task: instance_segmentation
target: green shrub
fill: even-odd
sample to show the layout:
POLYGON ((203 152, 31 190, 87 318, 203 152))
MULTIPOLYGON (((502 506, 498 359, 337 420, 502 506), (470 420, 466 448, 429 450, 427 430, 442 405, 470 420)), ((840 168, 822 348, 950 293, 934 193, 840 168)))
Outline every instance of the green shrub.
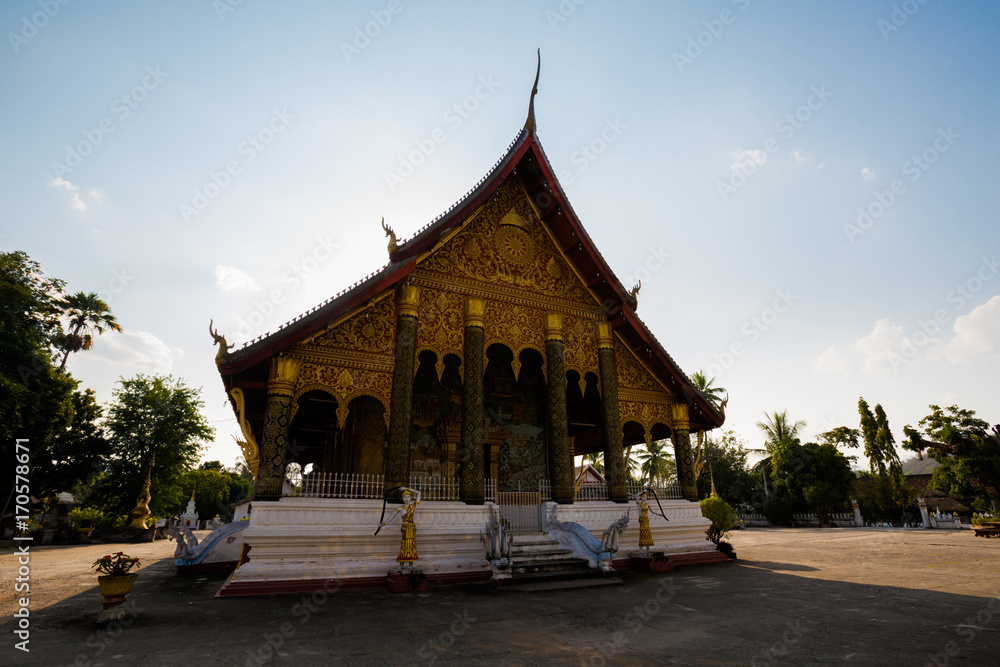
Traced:
POLYGON ((67 518, 74 526, 78 526, 85 521, 93 521, 95 526, 104 526, 110 524, 111 520, 102 512, 96 508, 84 507, 75 508, 68 513, 67 518))
POLYGON ((700 501, 702 514, 712 522, 711 527, 707 529, 706 533, 711 541, 717 545, 733 527, 737 524, 738 520, 734 511, 725 501, 718 497, 710 497, 700 501))
POLYGON ((786 494, 771 496, 764 504, 763 513, 771 525, 791 525, 795 510, 795 506, 791 498, 786 494))

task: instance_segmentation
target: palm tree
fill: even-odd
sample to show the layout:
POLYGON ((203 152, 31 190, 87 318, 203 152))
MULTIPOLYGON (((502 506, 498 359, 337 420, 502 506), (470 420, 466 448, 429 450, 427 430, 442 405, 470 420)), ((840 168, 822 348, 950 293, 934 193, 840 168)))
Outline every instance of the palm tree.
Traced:
POLYGON ((787 409, 781 412, 765 413, 765 421, 760 421, 756 424, 765 434, 764 449, 751 449, 750 451, 768 454, 765 458, 758 463, 761 469, 765 490, 765 495, 770 495, 769 479, 767 472, 771 458, 778 446, 783 442, 796 439, 799 433, 806 425, 805 420, 790 421, 787 415, 787 409))
POLYGON ((719 408, 723 401, 722 394, 727 393, 725 389, 714 385, 716 378, 707 378, 703 371, 699 371, 692 374, 691 379, 693 386, 700 391, 715 407, 719 408))
MULTIPOLYGON (((728 400, 728 392, 722 387, 714 386, 715 378, 707 378, 703 371, 697 371, 690 378, 695 388, 701 392, 710 403, 724 413, 728 400), (725 400, 720 396, 725 392, 725 400)), ((693 466, 695 481, 700 476, 704 463, 701 456, 705 435, 704 430, 698 430, 697 435, 697 444, 693 466)))
POLYGON ((649 444, 644 451, 640 451, 637 455, 640 465, 640 473, 642 478, 650 482, 659 481, 664 481, 668 479, 673 465, 673 457, 667 449, 662 439, 649 444))
POLYGON ((58 304, 64 309, 64 313, 69 319, 68 331, 57 339, 57 347, 63 350, 64 354, 59 370, 64 372, 69 353, 91 349, 93 342, 92 331, 101 334, 107 329, 120 332, 121 328, 108 306, 96 293, 80 292, 69 296, 58 304))

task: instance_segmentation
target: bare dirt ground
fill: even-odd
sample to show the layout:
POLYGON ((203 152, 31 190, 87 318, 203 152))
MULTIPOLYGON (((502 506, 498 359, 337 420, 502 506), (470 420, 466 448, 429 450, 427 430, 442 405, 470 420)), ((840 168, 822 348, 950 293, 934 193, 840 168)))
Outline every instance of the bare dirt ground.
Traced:
POLYGON ((0 663, 22 665, 528 665, 1000 665, 1000 541, 973 537, 970 531, 878 529, 767 529, 738 530, 730 536, 739 556, 737 563, 680 569, 669 575, 626 574, 622 586, 543 593, 513 593, 477 586, 438 588, 426 593, 393 595, 381 590, 220 599, 212 598, 225 576, 177 577, 172 564, 173 543, 31 548, 30 654, 14 649, 14 584, 18 561, 9 545, 1 557, 0 663), (144 559, 130 602, 134 616, 124 623, 101 628, 94 623, 101 604, 91 563, 106 553, 121 550, 144 559))

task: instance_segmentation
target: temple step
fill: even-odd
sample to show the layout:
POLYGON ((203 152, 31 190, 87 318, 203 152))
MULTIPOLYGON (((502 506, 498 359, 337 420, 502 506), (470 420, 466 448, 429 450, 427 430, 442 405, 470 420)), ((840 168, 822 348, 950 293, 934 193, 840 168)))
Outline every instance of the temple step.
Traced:
POLYGON ((545 580, 520 583, 504 586, 505 590, 517 592, 537 592, 586 588, 622 584, 623 580, 617 577, 590 577, 559 580, 545 580))

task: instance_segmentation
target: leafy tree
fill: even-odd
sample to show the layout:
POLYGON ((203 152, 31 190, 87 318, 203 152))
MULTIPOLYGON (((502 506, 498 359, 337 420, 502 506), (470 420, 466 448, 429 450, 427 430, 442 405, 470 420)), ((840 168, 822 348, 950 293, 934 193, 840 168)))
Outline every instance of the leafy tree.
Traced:
POLYGON ((914 445, 928 450, 928 456, 941 464, 934 471, 930 487, 935 490, 957 496, 975 499, 976 509, 985 510, 996 507, 1000 499, 1000 426, 989 427, 989 423, 975 416, 975 411, 951 406, 943 409, 936 405, 930 405, 931 413, 919 422, 924 435, 908 426, 904 430, 914 445))
POLYGON ((202 444, 210 440, 215 432, 201 413, 200 390, 192 389, 170 376, 149 376, 140 374, 130 379, 121 379, 108 412, 106 426, 112 447, 112 455, 105 468, 107 473, 91 491, 88 503, 110 515, 125 517, 133 506, 148 472, 155 459, 151 474, 151 513, 162 516, 171 513, 186 500, 181 481, 183 473, 193 468, 202 444))
POLYGON ((668 482, 675 472, 673 457, 666 447, 665 440, 653 441, 645 450, 638 452, 637 457, 640 462, 640 472, 641 478, 650 482, 668 482))
MULTIPOLYGON (((208 520, 217 515, 227 522, 233 516, 229 506, 250 496, 252 485, 234 472, 225 471, 219 462, 207 462, 195 470, 186 472, 180 482, 181 488, 187 493, 184 503, 190 498, 190 489, 194 490, 196 507, 200 520, 208 520), (219 467, 205 467, 216 463, 219 467)), ((180 513, 180 508, 176 513, 180 513)))
POLYGON ((886 415, 881 405, 876 404, 874 415, 863 397, 859 399, 860 430, 864 443, 864 453, 868 458, 873 490, 865 502, 864 511, 875 520, 900 521, 906 508, 913 499, 913 492, 904 484, 901 462, 895 448, 895 444, 886 415))
MULTIPOLYGON (((65 428, 72 418, 71 392, 77 387, 76 381, 57 372, 53 365, 51 341, 60 333, 58 298, 64 284, 61 280, 46 277, 39 266, 22 251, 0 253, 0 454, 6 462, 13 460, 16 439, 26 439, 32 467, 32 480, 40 483, 48 468, 47 452, 54 432, 65 428)), ((4 480, 3 516, 7 515, 15 480, 12 474, 4 480)))
POLYGON ((771 458, 774 453, 783 443, 798 442, 798 434, 806 426, 806 422, 802 420, 791 421, 787 415, 787 409, 781 412, 765 413, 765 420, 757 422, 757 427, 763 431, 765 435, 764 449, 750 450, 768 455, 756 465, 760 467, 765 494, 770 496, 771 488, 769 474, 772 468, 771 458))
POLYGON ((46 466, 38 478, 36 494, 53 495, 69 490, 73 485, 98 472, 102 467, 111 451, 111 445, 98 423, 102 415, 102 407, 97 403, 94 391, 87 388, 85 391, 74 391, 70 398, 72 413, 71 421, 66 428, 54 432, 50 445, 42 456, 52 467, 46 466))
POLYGON ((858 448, 859 444, 860 430, 844 426, 840 426, 823 433, 817 436, 821 443, 833 445, 835 447, 844 447, 850 449, 858 448))
MULTIPOLYGON (((711 469, 717 492, 721 497, 734 506, 744 506, 755 505, 756 496, 762 491, 762 484, 759 476, 754 473, 748 462, 750 452, 745 441, 731 429, 724 432, 719 436, 707 438, 705 444, 704 457, 711 469)), ((697 480, 699 497, 709 497, 711 488, 711 479, 706 474, 697 480)))
MULTIPOLYGON (((707 378, 701 370, 691 376, 692 383, 715 407, 724 411, 728 400, 728 392, 722 387, 714 386, 715 378, 707 378), (727 396, 724 400, 720 397, 725 391, 727 396)), ((697 441, 693 464, 694 474, 696 481, 700 478, 705 459, 703 455, 703 447, 706 435, 705 431, 699 430, 696 435, 697 441)))
POLYGON ((832 513, 845 508, 854 490, 855 476, 851 469, 849 460, 831 444, 807 443, 803 445, 796 439, 786 439, 776 448, 772 458, 772 467, 777 493, 776 503, 772 505, 772 510, 786 515, 797 510, 809 510, 818 516, 822 524, 828 524, 832 513))
POLYGON ((110 311, 108 305, 95 293, 80 292, 68 296, 59 303, 68 319, 68 331, 57 337, 56 344, 63 354, 59 370, 64 371, 69 353, 91 349, 93 344, 92 331, 102 335, 106 327, 110 330, 120 332, 121 328, 110 311))

